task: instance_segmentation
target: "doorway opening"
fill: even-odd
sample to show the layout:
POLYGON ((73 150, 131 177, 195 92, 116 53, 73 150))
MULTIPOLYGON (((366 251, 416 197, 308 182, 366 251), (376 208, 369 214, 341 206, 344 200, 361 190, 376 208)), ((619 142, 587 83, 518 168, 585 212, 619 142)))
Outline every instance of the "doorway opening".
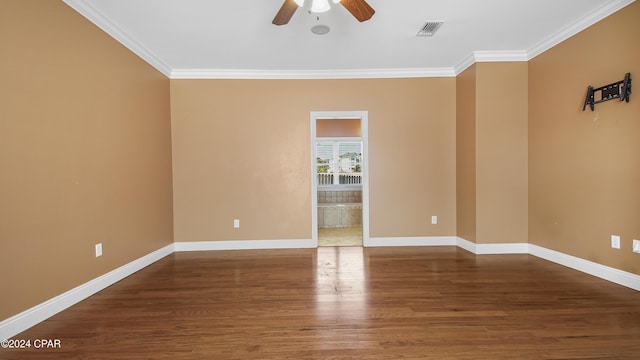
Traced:
POLYGON ((312 215, 312 236, 315 246, 361 246, 367 242, 369 236, 368 185, 368 113, 364 111, 350 111, 346 112, 311 112, 312 215))

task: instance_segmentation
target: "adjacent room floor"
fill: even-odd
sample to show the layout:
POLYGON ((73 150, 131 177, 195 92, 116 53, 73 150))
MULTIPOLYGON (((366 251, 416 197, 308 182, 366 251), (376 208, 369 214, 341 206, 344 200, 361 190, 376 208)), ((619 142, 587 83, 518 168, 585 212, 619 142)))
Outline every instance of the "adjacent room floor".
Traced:
POLYGON ((339 228, 318 228, 318 246, 362 246, 363 242, 362 237, 362 226, 357 227, 339 228))

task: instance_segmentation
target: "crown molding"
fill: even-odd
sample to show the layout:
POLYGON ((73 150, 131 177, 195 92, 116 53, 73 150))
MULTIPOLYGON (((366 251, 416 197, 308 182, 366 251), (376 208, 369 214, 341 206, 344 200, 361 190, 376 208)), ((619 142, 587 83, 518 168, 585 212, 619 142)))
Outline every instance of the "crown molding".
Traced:
POLYGON ((537 44, 527 52, 527 60, 530 60, 591 26, 636 1, 634 0, 612 0, 603 2, 603 5, 598 8, 577 21, 571 24, 552 36, 537 44))
POLYGON ((455 77, 472 65, 478 62, 503 62, 528 61, 636 1, 634 0, 615 0, 605 1, 603 5, 585 16, 527 50, 505 51, 474 51, 453 67, 431 68, 373 69, 325 70, 265 70, 243 69, 173 69, 156 55, 147 49, 127 34, 114 23, 89 4, 87 0, 62 0, 68 5, 163 74, 172 79, 354 79, 377 78, 413 78, 436 77, 455 77))
POLYGON ((527 51, 521 50, 515 51, 474 51, 473 56, 476 62, 510 62, 529 61, 527 51))
POLYGON ((454 69, 456 76, 463 72, 468 68, 472 66, 476 61, 474 53, 471 53, 455 66, 454 69))
POLYGON ((593 25, 600 21, 636 1, 634 0, 612 0, 606 2, 601 6, 595 10, 546 39, 540 42, 528 50, 508 51, 475 51, 466 57, 454 67, 456 76, 472 65, 478 62, 505 62, 528 61, 593 25))
POLYGON ((523 62, 528 61, 527 51, 521 50, 515 51, 475 51, 466 57, 454 67, 455 74, 458 75, 474 64, 480 62, 523 62))
POLYGON ((131 37, 115 24, 103 15, 85 0, 63 0, 63 2, 73 9, 127 48, 146 62, 169 78, 171 71, 171 67, 154 54, 131 37))
POLYGON ((456 75, 454 68, 408 68, 404 69, 360 69, 338 70, 249 70, 227 69, 175 69, 170 72, 170 79, 354 79, 377 78, 413 78, 436 77, 455 77, 456 75))

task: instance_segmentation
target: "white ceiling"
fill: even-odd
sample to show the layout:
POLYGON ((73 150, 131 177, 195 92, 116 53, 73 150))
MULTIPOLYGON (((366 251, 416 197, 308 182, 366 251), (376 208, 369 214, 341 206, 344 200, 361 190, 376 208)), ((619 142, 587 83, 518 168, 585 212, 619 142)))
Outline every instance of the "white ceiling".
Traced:
POLYGON ((284 0, 62 0, 68 4, 166 75, 175 78, 321 78, 454 76, 475 61, 526 61, 634 1, 626 0, 366 0, 377 11, 371 20, 360 23, 340 5, 318 17, 299 8, 288 25, 275 26, 271 22, 284 0), (445 21, 434 37, 415 37, 418 31, 426 21, 445 21), (310 28, 317 23, 328 24, 332 30, 321 37, 310 32, 310 28))

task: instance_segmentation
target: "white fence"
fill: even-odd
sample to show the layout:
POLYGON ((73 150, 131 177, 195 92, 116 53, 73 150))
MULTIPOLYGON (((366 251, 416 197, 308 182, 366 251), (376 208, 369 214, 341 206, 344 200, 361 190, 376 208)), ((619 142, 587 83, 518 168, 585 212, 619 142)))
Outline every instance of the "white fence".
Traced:
MULTIPOLYGON (((362 173, 340 173, 338 177, 339 184, 362 184, 362 173)), ((330 173, 318 173, 318 185, 334 185, 334 174, 330 173)))

